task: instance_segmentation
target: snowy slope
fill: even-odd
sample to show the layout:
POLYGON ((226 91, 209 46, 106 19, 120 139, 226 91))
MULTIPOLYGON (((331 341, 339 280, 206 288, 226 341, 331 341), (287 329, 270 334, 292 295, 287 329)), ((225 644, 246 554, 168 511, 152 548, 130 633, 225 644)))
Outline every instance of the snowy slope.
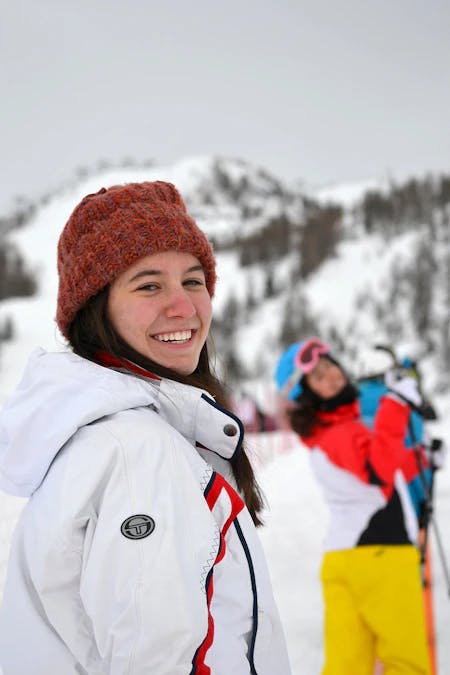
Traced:
MULTIPOLYGON (((406 279, 411 276, 417 248, 428 234, 426 225, 403 232, 387 241, 380 234, 362 235, 357 225, 338 243, 334 256, 327 259, 308 279, 297 278, 293 283, 292 276, 299 264, 298 252, 289 251, 269 264, 256 263, 243 267, 240 262, 239 244, 256 231, 262 231, 271 219, 288 214, 301 237, 303 198, 266 173, 239 160, 225 160, 201 157, 162 167, 116 169, 85 178, 78 184, 60 192, 39 208, 27 225, 10 233, 7 238, 16 245, 38 277, 39 294, 32 298, 0 301, 0 323, 6 316, 12 316, 16 333, 14 343, 4 343, 0 358, 0 403, 19 376, 17 364, 22 363, 33 344, 60 349, 64 347, 53 322, 56 288, 56 240, 71 211, 84 195, 96 191, 102 186, 132 181, 162 179, 173 181, 179 188, 200 225, 216 243, 219 281, 214 306, 216 317, 222 317, 231 299, 238 303, 238 316, 230 344, 251 378, 260 377, 269 382, 279 350, 281 325, 290 299, 299 297, 307 305, 310 316, 324 337, 338 342, 337 347, 349 361, 350 370, 356 375, 371 368, 373 342, 394 343, 400 352, 421 358, 429 374, 429 386, 434 388, 439 361, 436 354, 428 353, 414 325, 414 308, 408 295, 411 287, 399 285, 399 275, 406 279), (265 298, 268 277, 277 291, 271 298, 265 298), (250 294, 254 302, 249 306, 250 294)), ((437 241, 435 255, 437 268, 433 304, 434 322, 443 321, 446 268, 442 261, 449 247, 437 241)), ((351 185, 340 191, 335 187, 331 196, 350 202, 351 185)), ((361 195, 362 185, 353 188, 353 199, 361 195)), ((436 327, 436 345, 441 340, 436 327)))
MULTIPOLYGON (((401 354, 420 355, 424 368, 426 390, 432 391, 440 373, 435 358, 424 350, 413 329, 409 299, 400 295, 394 308, 391 303, 393 270, 409 265, 414 248, 425 233, 418 227, 391 240, 388 245, 377 235, 350 237, 340 242, 334 256, 294 289, 290 287, 290 273, 295 260, 287 255, 271 271, 279 292, 268 300, 263 297, 268 270, 258 263, 242 269, 235 249, 220 250, 218 254, 218 284, 214 307, 217 317, 221 317, 232 295, 241 307, 234 336, 235 349, 242 362, 257 374, 249 383, 257 399, 270 409, 275 406, 272 373, 281 348, 279 341, 281 319, 290 293, 297 292, 305 299, 324 336, 330 339, 337 331, 346 364, 354 374, 377 371, 388 365, 386 358, 372 349, 374 342, 390 342, 393 336, 401 354), (250 310, 246 304, 249 286, 258 302, 250 310), (397 333, 392 327, 392 313, 401 326, 397 333), (387 310, 387 316, 381 316, 380 308, 387 310)), ((199 223, 222 247, 239 236, 262 228, 269 218, 289 209, 296 218, 301 214, 302 198, 282 191, 277 180, 238 160, 221 162, 206 157, 186 160, 171 166, 113 170, 87 178, 59 193, 38 210, 28 225, 8 235, 38 275, 39 295, 0 302, 0 321, 7 316, 13 317, 15 333, 14 341, 2 344, 0 350, 0 405, 19 380, 27 356, 36 344, 51 350, 66 348, 54 322, 56 287, 56 242, 62 227, 73 208, 85 194, 97 191, 100 187, 124 182, 160 179, 173 181, 182 193, 199 223), (242 220, 243 208, 255 215, 242 220)), ((321 601, 318 574, 326 513, 306 460, 306 454, 289 433, 281 433, 251 437, 249 442, 270 507, 266 526, 261 533, 286 629, 295 675, 314 675, 321 670, 321 601)), ((437 618, 440 641, 440 675, 450 675, 450 659, 444 646, 446 629, 450 620, 450 602, 446 596, 439 562, 436 558, 437 594, 437 618)), ((22 505, 21 500, 0 497, 0 593, 12 526, 22 505)), ((437 478, 437 514, 449 560, 450 538, 445 526, 450 517, 450 475, 447 467, 437 478)), ((450 398, 448 394, 435 399, 441 418, 439 433, 450 440, 450 398)), ((339 193, 348 206, 353 205, 362 190, 348 186, 339 193)), ((339 192, 335 189, 322 197, 335 199, 339 192)), ((440 302, 442 278, 438 285, 436 303, 440 302)))
POLYGON ((347 208, 351 208, 357 205, 367 191, 385 189, 387 186, 387 180, 371 179, 359 181, 354 181, 346 183, 333 184, 317 188, 314 192, 315 197, 324 202, 335 202, 341 204, 347 208))

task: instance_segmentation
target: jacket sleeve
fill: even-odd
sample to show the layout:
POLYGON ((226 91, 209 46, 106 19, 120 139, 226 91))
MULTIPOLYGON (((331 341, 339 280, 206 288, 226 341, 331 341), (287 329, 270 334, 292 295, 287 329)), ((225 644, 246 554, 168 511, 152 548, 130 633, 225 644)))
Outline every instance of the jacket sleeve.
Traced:
POLYGON ((424 449, 423 446, 418 446, 416 451, 412 448, 405 448, 405 454, 404 461, 401 468, 407 482, 409 482, 420 476, 421 472, 429 468, 429 462, 424 449))
POLYGON ((88 673, 107 673, 111 675, 185 675, 191 671, 193 656, 207 633, 208 613, 204 577, 217 552, 214 544, 215 525, 205 502, 198 479, 186 457, 191 448, 181 437, 177 438, 163 422, 150 429, 151 440, 139 438, 131 426, 116 437, 110 426, 102 437, 100 448, 97 437, 94 446, 87 441, 83 445, 83 454, 92 458, 81 475, 72 475, 72 490, 80 489, 83 507, 78 517, 84 524, 81 554, 80 598, 94 641, 92 648, 92 669, 87 667, 88 673), (131 531, 131 536, 125 536, 123 522, 135 515, 150 517, 150 533, 131 531))
POLYGON ((318 433, 317 443, 335 465, 352 473, 364 482, 392 486, 397 469, 402 468, 410 454, 404 445, 409 412, 408 407, 389 397, 383 397, 376 417, 373 431, 369 430, 364 424, 354 421, 332 425, 318 433))
POLYGON ((408 406, 386 395, 382 400, 375 419, 372 441, 368 453, 368 463, 375 473, 384 484, 389 485, 393 483, 396 470, 403 468, 411 454, 405 446, 405 442, 410 410, 408 406))

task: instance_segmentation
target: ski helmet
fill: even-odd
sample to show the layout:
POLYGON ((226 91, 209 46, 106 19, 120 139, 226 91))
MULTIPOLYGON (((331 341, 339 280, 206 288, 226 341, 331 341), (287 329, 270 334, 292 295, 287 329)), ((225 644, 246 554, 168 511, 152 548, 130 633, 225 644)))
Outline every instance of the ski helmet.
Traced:
POLYGON ((284 353, 280 357, 275 370, 275 381, 278 388, 285 397, 292 401, 297 399, 303 393, 302 377, 312 371, 317 364, 320 356, 329 354, 330 350, 329 346, 319 338, 315 337, 303 341, 297 342, 288 347, 284 353))

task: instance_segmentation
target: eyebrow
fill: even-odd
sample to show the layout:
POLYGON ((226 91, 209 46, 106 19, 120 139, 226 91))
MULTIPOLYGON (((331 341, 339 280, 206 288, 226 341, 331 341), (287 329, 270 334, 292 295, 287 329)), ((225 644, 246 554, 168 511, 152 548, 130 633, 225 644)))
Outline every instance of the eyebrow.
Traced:
MULTIPOLYGON (((130 279, 128 283, 131 283, 143 277, 148 276, 159 276, 163 274, 163 270, 151 269, 142 270, 136 274, 130 279)), ((204 272, 204 269, 202 265, 195 265, 185 270, 184 274, 200 271, 204 272)))

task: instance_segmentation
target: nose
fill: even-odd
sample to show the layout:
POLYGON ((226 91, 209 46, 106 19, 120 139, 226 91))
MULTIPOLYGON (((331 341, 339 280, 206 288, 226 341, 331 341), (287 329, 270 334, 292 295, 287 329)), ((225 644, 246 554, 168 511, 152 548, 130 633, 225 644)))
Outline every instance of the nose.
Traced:
POLYGON ((165 315, 169 318, 179 317, 184 318, 190 318, 195 315, 196 311, 195 307, 189 294, 183 287, 174 289, 168 295, 165 315))

